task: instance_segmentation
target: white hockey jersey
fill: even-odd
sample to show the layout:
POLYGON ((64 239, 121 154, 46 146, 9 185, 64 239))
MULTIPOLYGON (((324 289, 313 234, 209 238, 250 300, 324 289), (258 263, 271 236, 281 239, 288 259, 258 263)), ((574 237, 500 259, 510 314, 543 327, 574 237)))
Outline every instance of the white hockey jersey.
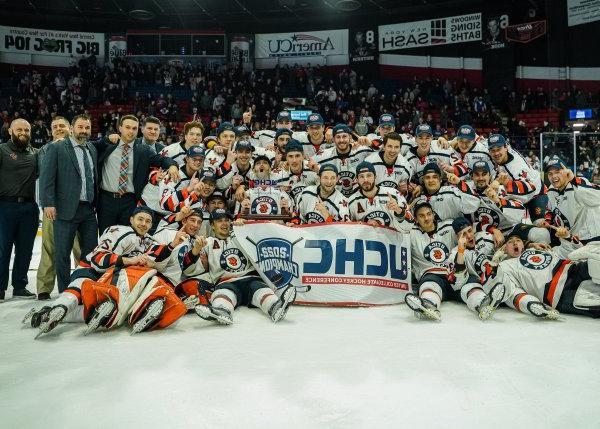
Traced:
POLYGON ((476 162, 486 162, 490 170, 493 179, 495 176, 495 167, 489 153, 487 142, 482 139, 478 139, 470 150, 465 153, 460 152, 458 149, 454 150, 453 158, 459 161, 454 163, 455 169, 454 173, 460 178, 467 181, 470 180, 470 174, 476 162))
MULTIPOLYGON (((185 147, 185 142, 177 142, 169 145, 164 148, 160 153, 161 156, 168 157, 172 159, 177 162, 180 167, 185 164, 185 158, 187 153, 187 149, 185 147)), ((198 146, 204 147, 202 144, 198 146)))
POLYGON ((523 156, 510 148, 508 155, 509 159, 505 164, 496 167, 497 173, 506 172, 509 176, 511 180, 504 185, 506 193, 509 197, 518 201, 524 204, 528 203, 534 196, 545 193, 545 186, 543 185, 539 171, 531 167, 523 157, 523 156))
POLYGON ((265 148, 274 144, 274 140, 276 131, 274 130, 259 130, 253 132, 250 138, 250 143, 257 148, 265 148))
POLYGON ((409 232, 413 224, 407 220, 406 217, 398 218, 395 213, 386 207, 391 195, 398 203, 401 206, 408 207, 405 198, 395 188, 378 187, 377 193, 373 198, 369 198, 363 194, 362 190, 358 189, 348 200, 348 206, 350 221, 367 222, 371 220, 377 221, 380 225, 391 227, 402 232, 409 232))
POLYGON ((201 251, 208 256, 208 270, 205 269, 198 256, 193 255, 191 249, 182 256, 181 261, 182 271, 186 277, 196 277, 208 271, 210 275, 211 282, 215 284, 229 281, 233 281, 252 276, 258 276, 251 262, 246 257, 237 244, 232 235, 228 238, 223 240, 213 237, 207 237, 207 244, 201 251))
POLYGON ((587 179, 576 177, 568 184, 562 192, 552 187, 548 191, 548 211, 552 218, 552 224, 559 226, 563 226, 569 229, 572 235, 576 235, 584 243, 592 241, 600 241, 600 186, 590 183, 587 179))
POLYGON ((376 177, 376 185, 393 188, 397 188, 399 183, 409 181, 410 177, 412 176, 411 167, 402 155, 398 155, 393 165, 389 166, 384 163, 382 150, 371 154, 366 157, 365 161, 370 162, 375 167, 376 177))
POLYGON ((147 206, 154 211, 160 214, 165 215, 169 212, 165 210, 160 206, 161 196, 159 186, 162 181, 158 180, 157 176, 160 172, 157 170, 155 170, 150 173, 148 182, 145 186, 142 193, 141 198, 143 204, 147 206))
POLYGON ((241 172, 236 162, 232 165, 230 170, 217 180, 216 184, 216 188, 222 191, 226 190, 232 185, 233 177, 237 174, 243 177, 246 185, 249 179, 248 176, 252 169, 253 163, 251 159, 249 168, 245 171, 241 172))
POLYGON ((297 202, 300 195, 305 188, 309 186, 316 185, 319 183, 319 177, 317 173, 308 168, 308 164, 305 160, 302 172, 298 174, 296 174, 286 170, 280 170, 278 173, 277 186, 280 186, 297 202))
MULTIPOLYGON (((182 272, 180 263, 180 259, 193 245, 195 238, 191 236, 187 241, 175 247, 161 272, 174 285, 181 283, 182 272)), ((169 245, 175 239, 178 229, 166 227, 159 230, 154 234, 153 238, 158 244, 169 245)))
POLYGON ((422 194, 413 201, 415 206, 423 202, 429 202, 440 220, 454 219, 461 216, 473 213, 479 208, 480 203, 480 199, 463 180, 456 185, 447 185, 441 186, 439 190, 434 194, 430 195, 426 194, 422 194))
POLYGON ((442 163, 453 164, 456 160, 453 149, 442 149, 438 144, 437 140, 432 140, 428 154, 424 156, 418 156, 416 146, 410 149, 405 157, 408 163, 411 167, 412 176, 411 181, 418 182, 422 175, 423 169, 427 164, 432 163, 440 164, 442 163))
POLYGON ((297 206, 298 215, 300 222, 304 224, 311 223, 323 223, 327 221, 320 212, 315 209, 316 204, 321 201, 331 216, 333 221, 348 221, 349 217, 348 200, 337 189, 327 198, 320 198, 320 187, 316 185, 306 187, 298 197, 297 206))
POLYGON ((489 231, 493 228, 498 228, 504 233, 508 232, 517 224, 522 223, 527 216, 527 212, 525 206, 519 202, 513 199, 507 198, 502 186, 498 190, 500 197, 499 205, 488 198, 483 192, 476 192, 480 199, 480 204, 476 211, 471 214, 471 218, 472 222, 478 224, 476 229, 489 231))
POLYGON ((559 258, 555 253, 531 249, 526 249, 520 257, 507 259, 503 261, 498 265, 496 273, 489 281, 490 288, 495 282, 501 282, 505 285, 507 300, 514 301, 519 295, 526 293, 555 308, 561 296, 568 277, 568 271, 573 262, 559 258))
POLYGON ((307 159, 320 155, 326 150, 334 147, 334 143, 327 143, 324 136, 323 139, 318 145, 315 145, 310 142, 309 136, 307 131, 298 131, 292 133, 292 139, 294 139, 301 143, 303 148, 304 156, 307 159))
POLYGON ((359 146, 349 152, 346 156, 338 154, 337 148, 333 147, 325 150, 322 154, 316 156, 315 161, 320 165, 330 164, 335 166, 338 170, 339 178, 338 189, 345 197, 350 197, 354 191, 355 180, 356 176, 356 167, 369 155, 374 151, 366 146, 359 146))
POLYGON ((443 276, 448 276, 448 258, 452 249, 456 244, 456 236, 452 227, 452 220, 447 220, 437 224, 435 232, 431 233, 424 232, 416 225, 410 230, 411 244, 411 256, 413 273, 418 281, 427 273, 431 273, 443 276))

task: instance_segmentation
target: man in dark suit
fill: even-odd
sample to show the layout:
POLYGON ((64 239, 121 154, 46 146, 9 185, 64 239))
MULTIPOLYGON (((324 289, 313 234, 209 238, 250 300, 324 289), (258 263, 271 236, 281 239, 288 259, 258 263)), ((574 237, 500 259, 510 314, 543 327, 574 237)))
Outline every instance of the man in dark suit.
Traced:
POLYGON ((159 119, 153 116, 149 116, 144 119, 142 129, 142 143, 147 145, 154 149, 157 154, 161 153, 165 146, 158 141, 160 134, 161 123, 159 119))
POLYGON ((88 142, 91 132, 91 118, 87 115, 77 115, 71 122, 72 134, 48 146, 45 156, 41 164, 40 185, 40 201, 44 209, 44 215, 54 223, 54 236, 55 252, 54 259, 59 291, 63 292, 68 286, 70 279, 70 255, 76 235, 78 232, 82 257, 94 250, 98 242, 98 226, 96 217, 95 204, 99 176, 97 166, 98 156, 96 148, 88 142))
POLYGON ((105 142, 97 145, 99 153, 100 188, 98 206, 98 221, 101 233, 107 228, 114 225, 127 225, 132 212, 141 196, 143 189, 147 182, 151 167, 166 169, 174 180, 179 180, 179 172, 177 163, 171 159, 158 155, 153 148, 136 138, 139 126, 138 119, 132 115, 123 115, 119 122, 119 133, 121 138, 116 146, 105 142))

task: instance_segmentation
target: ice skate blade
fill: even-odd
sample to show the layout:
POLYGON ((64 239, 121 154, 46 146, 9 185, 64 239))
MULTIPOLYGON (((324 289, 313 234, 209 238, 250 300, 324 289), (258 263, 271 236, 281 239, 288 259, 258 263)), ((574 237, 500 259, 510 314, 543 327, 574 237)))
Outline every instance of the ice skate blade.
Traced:
POLYGON ((228 325, 234 324, 231 315, 222 313, 215 312, 209 307, 205 305, 198 305, 193 309, 199 317, 205 320, 210 321, 215 321, 221 324, 228 325))
POLYGON ((97 307, 95 312, 83 333, 85 337, 86 336, 97 329, 100 326, 107 316, 111 315, 114 310, 116 306, 113 301, 105 301, 97 307))
POLYGON ((275 304, 276 305, 280 304, 279 308, 275 309, 275 310, 270 316, 273 323, 276 323, 284 319, 291 304, 295 301, 296 295, 296 289, 293 287, 288 287, 282 294, 279 300, 281 301, 275 304))
POLYGON ((416 295, 412 294, 408 294, 405 298, 405 302, 409 308, 410 308, 416 313, 418 318, 422 318, 421 315, 430 320, 437 321, 441 321, 441 315, 438 309, 433 308, 429 308, 423 305, 421 298, 416 295))
POLYGON ((161 314, 164 307, 164 299, 158 299, 151 302, 142 318, 133 324, 131 335, 139 333, 143 331, 154 322, 158 319, 161 314))

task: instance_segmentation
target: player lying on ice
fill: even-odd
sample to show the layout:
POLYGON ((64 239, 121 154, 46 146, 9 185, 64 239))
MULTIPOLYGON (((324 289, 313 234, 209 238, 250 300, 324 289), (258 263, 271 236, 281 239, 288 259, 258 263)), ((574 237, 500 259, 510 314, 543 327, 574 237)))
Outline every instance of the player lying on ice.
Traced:
POLYGON ((140 206, 134 210, 130 219, 131 226, 116 226, 108 228, 99 239, 99 244, 82 262, 80 267, 73 272, 69 286, 50 306, 46 306, 38 311, 34 309, 23 319, 24 323, 30 322, 32 327, 39 328, 38 336, 52 330, 61 322, 84 322, 88 324, 86 334, 101 326, 108 328, 119 326, 128 319, 134 333, 140 332, 154 327, 165 328, 187 312, 185 305, 176 295, 171 284, 164 277, 156 275, 168 264, 172 250, 182 242, 182 234, 177 234, 172 243, 168 245, 158 245, 147 233, 152 225, 152 212, 148 207, 140 206))
POLYGON ((216 209, 211 214, 211 224, 215 237, 197 238, 191 250, 185 254, 182 260, 182 270, 185 276, 190 277, 198 276, 208 271, 211 279, 216 286, 207 305, 200 304, 195 307, 196 312, 202 319, 216 321, 223 324, 233 324, 232 314, 234 309, 242 305, 259 308, 270 317, 274 323, 283 319, 289 307, 295 299, 296 295, 295 287, 289 286, 283 289, 279 297, 261 279, 250 262, 238 247, 231 235, 232 216, 226 209, 216 209))
MULTIPOLYGON (((547 250, 548 246, 527 242, 526 230, 516 227, 508 238, 503 250, 496 253, 492 263, 498 265, 495 274, 485 286, 502 283, 506 290, 504 302, 515 310, 538 317, 554 320, 559 318, 560 313, 587 315, 595 318, 600 317, 600 247, 596 244, 589 244, 571 252, 568 259, 560 258, 554 250, 547 250)), ((569 231, 564 228, 556 233, 564 239, 569 239, 569 231)))

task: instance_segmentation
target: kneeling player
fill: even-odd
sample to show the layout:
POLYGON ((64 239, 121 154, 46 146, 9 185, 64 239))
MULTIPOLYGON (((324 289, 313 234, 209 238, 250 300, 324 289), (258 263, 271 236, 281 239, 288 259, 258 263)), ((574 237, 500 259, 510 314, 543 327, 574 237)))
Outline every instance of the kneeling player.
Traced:
POLYGON ((258 307, 269 316, 274 323, 283 319, 289 307, 295 299, 296 295, 295 287, 289 286, 283 289, 279 298, 275 294, 271 288, 264 283, 251 264, 239 248, 231 236, 232 217, 230 213, 223 209, 216 209, 211 214, 211 223, 216 237, 197 239, 192 249, 183 256, 182 267, 185 276, 197 276, 209 270, 211 279, 216 285, 208 305, 198 305, 195 309, 197 314, 203 319, 216 321, 223 324, 233 324, 232 314, 234 309, 241 305, 258 307), (206 258, 201 257, 206 254, 206 258))

